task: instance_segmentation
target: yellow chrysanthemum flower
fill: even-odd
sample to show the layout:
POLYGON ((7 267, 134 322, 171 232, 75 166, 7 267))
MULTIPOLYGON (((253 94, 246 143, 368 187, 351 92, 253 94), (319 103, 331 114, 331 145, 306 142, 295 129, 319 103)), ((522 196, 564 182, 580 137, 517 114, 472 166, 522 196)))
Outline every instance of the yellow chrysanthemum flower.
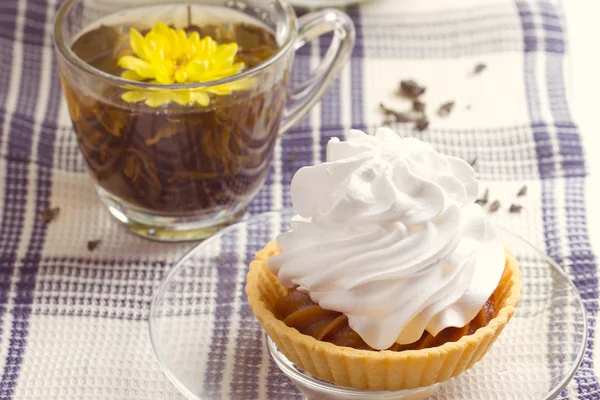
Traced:
MULTIPOLYGON (((122 73, 122 77, 130 80, 164 84, 202 83, 229 77, 240 72, 244 66, 243 62, 234 62, 239 46, 235 43, 220 45, 209 36, 201 39, 197 31, 187 35, 183 29, 176 30, 159 21, 144 37, 135 27, 130 29, 130 46, 136 56, 128 55, 119 58, 118 65, 122 68, 128 70, 122 73)), ((206 107, 210 101, 209 93, 220 95, 230 94, 232 91, 246 89, 252 85, 252 81, 247 79, 239 81, 205 88, 174 90, 138 90, 125 92, 122 97, 126 102, 137 102, 144 101, 148 106, 157 107, 173 101, 182 105, 199 104, 206 107)))

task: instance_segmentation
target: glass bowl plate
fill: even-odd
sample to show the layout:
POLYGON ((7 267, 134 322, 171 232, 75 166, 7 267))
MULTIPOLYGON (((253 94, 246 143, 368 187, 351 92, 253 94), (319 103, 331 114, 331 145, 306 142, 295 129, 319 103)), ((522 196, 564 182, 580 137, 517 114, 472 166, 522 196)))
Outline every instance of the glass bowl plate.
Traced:
MULTIPOLYGON (((248 266, 255 253, 280 233, 288 229, 288 221, 295 213, 290 209, 258 215, 222 230, 187 253, 173 268, 155 293, 151 306, 149 324, 152 345, 162 367, 177 388, 188 398, 194 400, 233 399, 302 399, 302 395, 271 359, 263 331, 247 304, 245 293, 245 278, 248 266)), ((440 400, 476 398, 480 400, 493 399, 524 399, 541 400, 554 398, 570 381, 581 362, 587 338, 587 326, 583 304, 577 290, 559 266, 543 253, 515 234, 502 230, 503 241, 519 261, 524 283, 522 300, 514 316, 490 352, 469 371, 443 384, 431 399, 440 400)))
POLYGON ((346 6, 357 3, 363 3, 367 1, 374 1, 372 0, 288 0, 293 6, 302 7, 325 7, 346 6))

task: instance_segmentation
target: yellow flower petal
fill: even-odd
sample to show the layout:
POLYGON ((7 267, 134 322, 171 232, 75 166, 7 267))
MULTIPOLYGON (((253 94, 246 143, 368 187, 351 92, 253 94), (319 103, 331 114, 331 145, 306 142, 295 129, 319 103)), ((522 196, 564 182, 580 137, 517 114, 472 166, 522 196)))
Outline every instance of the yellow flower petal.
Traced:
POLYGON ((193 44, 198 44, 200 40, 199 32, 195 31, 191 33, 190 34, 188 37, 188 43, 193 44))
POLYGON ((124 95, 121 96, 124 101, 131 103, 142 101, 146 99, 146 96, 144 92, 140 91, 129 91, 122 94, 124 95))
POLYGON ((231 85, 233 90, 246 90, 256 86, 256 78, 245 78, 247 79, 238 80, 229 84, 231 85))
POLYGON ((164 90, 166 91, 156 91, 148 92, 147 98, 145 104, 151 107, 158 107, 169 103, 173 99, 174 95, 170 91, 164 90))
POLYGON ((237 70, 236 74, 237 73, 245 67, 245 66, 244 62, 239 62, 232 65, 232 69, 233 68, 237 70))
POLYGON ((218 85, 207 88, 206 87, 206 91, 219 95, 227 95, 231 93, 232 91, 231 86, 228 84, 221 84, 223 85, 218 85))
POLYGON ((248 78, 239 80, 229 83, 218 85, 204 89, 208 92, 220 95, 225 95, 229 94, 234 91, 245 90, 249 89, 255 85, 256 81, 254 78, 248 78))
POLYGON ((162 22, 157 22, 153 27, 151 31, 152 32, 160 37, 160 36, 164 36, 168 35, 170 30, 169 26, 162 22))
POLYGON ((136 72, 132 70, 128 70, 124 72, 121 75, 122 78, 131 80, 136 81, 143 81, 145 78, 142 77, 136 72))
POLYGON ((212 69, 204 74, 206 77, 210 77, 210 80, 220 79, 232 76, 237 74, 243 69, 244 63, 239 63, 229 67, 224 67, 212 69))
POLYGON ((175 81, 178 83, 185 83, 188 79, 187 72, 184 70, 179 70, 175 72, 175 81))
POLYGON ((183 57, 186 53, 186 49, 187 37, 185 31, 181 29, 177 31, 174 39, 172 57, 176 59, 183 57))
POLYGON ((201 105, 202 106, 208 106, 210 102, 210 98, 208 94, 202 91, 194 91, 190 93, 191 100, 201 105))
POLYGON ((238 46, 237 43, 230 43, 228 44, 221 45, 216 49, 215 58, 217 59, 217 63, 224 63, 231 64, 234 60, 236 54, 238 50, 238 46))
POLYGON ((209 67, 208 62, 205 60, 201 61, 199 60, 195 60, 189 63, 188 63, 185 69, 186 73, 190 82, 201 82, 203 77, 206 73, 209 67))
POLYGON ((140 58, 146 61, 150 61, 147 54, 146 51, 145 39, 138 30, 132 27, 130 30, 130 46, 133 52, 140 58))
POLYGON ((172 65, 169 65, 169 63, 162 64, 154 65, 153 64, 154 76, 157 82, 161 84, 170 84, 174 83, 172 71, 172 65))
POLYGON ((241 66, 235 65, 228 68, 224 68, 218 69, 215 70, 215 75, 222 77, 222 78, 231 76, 236 74, 239 73, 243 66, 243 62, 241 66))
MULTIPOLYGON (((144 36, 134 28, 130 30, 130 45, 135 56, 124 56, 118 61, 119 66, 126 70, 122 75, 126 79, 162 84, 202 82, 208 82, 232 76, 240 72, 244 67, 244 63, 234 61, 238 50, 238 45, 234 43, 220 45, 208 35, 202 39, 197 31, 187 35, 183 29, 176 30, 167 26, 165 23, 159 22, 144 36)), ((247 79, 207 88, 174 91, 164 90, 142 91, 129 91, 122 96, 125 101, 135 102, 145 100, 146 104, 153 107, 158 107, 173 101, 182 105, 199 104, 206 107, 210 102, 209 92, 216 95, 226 95, 235 90, 243 90, 253 86, 256 80, 247 79)))
POLYGON ((182 90, 180 91, 176 91, 174 94, 173 100, 177 103, 183 106, 189 105, 193 102, 191 99, 191 94, 189 90, 182 90))
POLYGON ((212 58, 213 58, 219 45, 218 44, 216 41, 212 40, 212 38, 208 37, 211 39, 208 44, 208 51, 211 57, 212 58))
POLYGON ((209 36, 205 36, 200 42, 199 52, 204 54, 206 58, 210 58, 214 57, 214 54, 216 50, 217 46, 216 42, 209 36))
POLYGON ((151 66, 147 62, 133 56, 127 55, 122 57, 118 62, 118 64, 121 68, 135 71, 140 77, 147 78, 154 78, 154 72, 151 66))

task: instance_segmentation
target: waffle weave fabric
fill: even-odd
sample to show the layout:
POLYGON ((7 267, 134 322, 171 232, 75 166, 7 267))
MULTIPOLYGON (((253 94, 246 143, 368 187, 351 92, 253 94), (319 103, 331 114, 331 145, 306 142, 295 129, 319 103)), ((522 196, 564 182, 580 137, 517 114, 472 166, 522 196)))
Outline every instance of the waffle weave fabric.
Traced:
MULTIPOLYGON (((321 102, 291 132, 278 141, 268 181, 248 208, 251 215, 290 206, 289 183, 298 167, 324 161, 326 142, 354 128, 373 133, 384 121, 378 104, 400 109, 411 105, 395 94, 399 80, 413 78, 427 87, 423 100, 431 117, 429 128, 419 133, 407 124, 392 125, 399 135, 420 137, 440 151, 475 161, 482 185, 502 206, 491 218, 541 248, 562 266, 581 292, 589 319, 590 337, 582 365, 575 378, 559 397, 566 399, 600 399, 599 370, 594 351, 595 324, 598 305, 598 269, 588 238, 584 205, 585 163, 581 136, 568 108, 568 47, 561 4, 551 0, 466 0, 462 2, 374 0, 345 8, 356 24, 357 42, 350 61, 321 102), (529 189, 518 201, 523 207, 519 214, 506 211, 523 185, 529 189), (436 115, 438 105, 454 100, 454 109, 447 118, 436 115), (487 67, 479 74, 471 73, 480 62, 487 67)), ((152 294, 165 275, 191 244, 159 244, 133 236, 113 221, 98 199, 80 154, 61 89, 51 37, 52 19, 60 3, 55 0, 3 0, 0 4, 0 373, 0 399, 54 400, 79 399, 184 399, 160 368, 149 341, 147 321, 152 294), (58 218, 47 225, 40 220, 42 211, 57 205, 61 210, 58 218), (102 243, 93 253, 87 250, 87 241, 101 239, 102 243)), ((266 357, 268 376, 243 398, 296 399, 299 395, 266 357), (278 392, 259 388, 280 380, 278 392)), ((329 42, 324 37, 298 50, 292 80, 300 83, 323 59, 329 42)), ((434 398, 483 399, 465 387, 449 386, 434 398)), ((225 341, 238 337, 244 325, 230 321, 217 328, 225 341)), ((214 363, 216 376, 232 376, 231 365, 225 360, 214 363)), ((244 301, 235 301, 231 319, 244 310, 244 301)), ((540 346, 553 346, 552 340, 540 336, 540 346)), ((489 399, 522 398, 497 393, 489 399)), ((243 279, 234 286, 243 290, 243 279)))

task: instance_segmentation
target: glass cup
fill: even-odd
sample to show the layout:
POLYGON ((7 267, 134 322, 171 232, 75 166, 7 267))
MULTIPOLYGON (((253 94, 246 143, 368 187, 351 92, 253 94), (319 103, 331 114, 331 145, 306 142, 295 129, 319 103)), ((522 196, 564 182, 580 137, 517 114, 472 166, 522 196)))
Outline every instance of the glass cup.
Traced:
MULTIPOLYGON (((66 0, 58 12, 54 24, 54 40, 61 80, 78 142, 101 199, 111 214, 137 234, 162 241, 196 240, 204 238, 243 215, 245 207, 256 195, 266 179, 276 139, 296 124, 323 94, 329 84, 349 58, 354 42, 354 25, 347 15, 335 9, 322 10, 297 18, 292 7, 283 0, 192 0, 182 3, 153 0, 66 0), (220 23, 225 36, 236 33, 241 23, 256 27, 239 35, 240 39, 271 37, 273 46, 267 57, 239 74, 203 83, 160 84, 131 80, 104 71, 98 59, 116 60, 128 52, 129 36, 126 26, 133 25, 143 33, 157 22, 176 27, 220 23), (295 51, 307 43, 331 31, 334 36, 322 64, 302 83, 294 87, 288 86, 295 51), (84 35, 97 28, 102 30, 93 42, 87 43, 84 35), (73 46, 79 40, 86 45, 82 53, 75 53, 73 46), (187 102, 178 100, 192 96, 201 96, 202 101, 187 102)), ((268 46, 257 46, 251 51, 269 51, 268 46)), ((245 49, 240 45, 238 55, 245 49)))

